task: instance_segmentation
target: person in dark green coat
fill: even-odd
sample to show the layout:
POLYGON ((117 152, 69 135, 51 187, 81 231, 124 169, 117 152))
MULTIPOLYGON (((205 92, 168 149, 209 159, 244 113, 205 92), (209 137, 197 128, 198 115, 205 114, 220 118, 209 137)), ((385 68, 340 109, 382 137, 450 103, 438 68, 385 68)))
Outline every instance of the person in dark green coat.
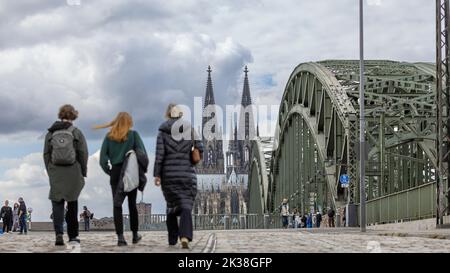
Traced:
POLYGON ((148 161, 147 154, 142 140, 137 131, 132 130, 133 122, 131 115, 125 112, 120 112, 115 119, 115 120, 107 124, 94 127, 98 129, 110 128, 103 142, 100 155, 100 165, 106 174, 110 176, 110 182, 113 198, 113 213, 116 232, 118 239, 118 246, 126 246, 127 244, 123 234, 123 224, 122 203, 126 195, 128 199, 128 205, 130 217, 130 228, 133 234, 132 244, 136 244, 143 238, 138 233, 138 214, 136 202, 138 188, 126 193, 121 193, 121 175, 127 153, 132 150, 142 152, 148 161), (118 194, 123 196, 119 201, 115 198, 118 194))
POLYGON ((65 105, 60 108, 58 116, 60 120, 55 122, 48 130, 45 140, 43 156, 50 183, 50 189, 49 198, 52 202, 53 222, 56 235, 56 240, 55 245, 64 245, 63 234, 63 225, 65 220, 67 223, 67 231, 70 242, 81 242, 78 238, 79 233, 78 214, 78 198, 85 184, 85 177, 87 177, 88 150, 86 141, 82 132, 77 128, 73 126, 73 121, 77 119, 78 113, 72 105, 65 105), (67 202, 68 211, 65 216, 65 202, 67 202), (64 147, 65 142, 70 144, 64 147))

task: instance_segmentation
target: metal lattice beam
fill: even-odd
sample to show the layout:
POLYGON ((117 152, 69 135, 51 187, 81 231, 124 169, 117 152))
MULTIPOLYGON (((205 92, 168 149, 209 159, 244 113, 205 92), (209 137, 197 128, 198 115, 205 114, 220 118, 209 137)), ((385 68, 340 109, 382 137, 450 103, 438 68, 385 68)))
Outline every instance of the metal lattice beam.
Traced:
POLYGON ((450 118, 449 114, 450 100, 450 63, 449 58, 450 54, 449 39, 449 29, 450 25, 449 16, 449 0, 436 0, 436 23, 437 33, 436 37, 437 41, 436 56, 437 83, 436 87, 437 117, 437 146, 438 162, 437 175, 438 179, 437 188, 437 224, 442 226, 445 207, 445 194, 448 194, 447 185, 448 185, 449 165, 450 161, 449 152, 449 139, 450 118))

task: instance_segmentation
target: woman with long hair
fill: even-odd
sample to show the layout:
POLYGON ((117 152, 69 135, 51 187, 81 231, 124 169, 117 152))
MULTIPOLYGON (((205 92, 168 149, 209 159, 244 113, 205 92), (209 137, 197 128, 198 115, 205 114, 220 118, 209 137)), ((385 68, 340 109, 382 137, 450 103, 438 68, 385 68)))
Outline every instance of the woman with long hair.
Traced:
POLYGON ((130 227, 133 234, 133 244, 137 243, 143 238, 138 233, 138 213, 136 205, 137 188, 127 193, 123 193, 123 199, 117 201, 117 193, 121 190, 119 186, 119 181, 121 176, 122 168, 128 152, 132 150, 141 150, 147 157, 143 141, 137 132, 131 129, 133 126, 133 121, 131 115, 125 112, 120 112, 113 121, 104 125, 96 126, 95 129, 110 128, 103 142, 100 155, 100 165, 106 174, 110 175, 110 182, 112 190, 114 205, 113 211, 115 227, 118 238, 118 246, 126 246, 127 244, 123 234, 123 223, 122 204, 126 195, 128 198, 128 204, 130 219, 130 227))
POLYGON ((197 149, 200 155, 203 153, 203 143, 195 138, 195 133, 192 128, 187 122, 181 121, 182 113, 178 106, 171 104, 167 107, 166 120, 159 128, 159 132, 157 140, 154 170, 155 186, 161 186, 167 205, 167 218, 166 222, 168 231, 168 241, 171 246, 175 246, 180 238, 182 248, 189 248, 189 243, 193 238, 192 210, 194 201, 197 193, 197 182, 196 173, 191 155, 194 148, 197 149), (179 225, 177 219, 178 215, 180 218, 179 225))

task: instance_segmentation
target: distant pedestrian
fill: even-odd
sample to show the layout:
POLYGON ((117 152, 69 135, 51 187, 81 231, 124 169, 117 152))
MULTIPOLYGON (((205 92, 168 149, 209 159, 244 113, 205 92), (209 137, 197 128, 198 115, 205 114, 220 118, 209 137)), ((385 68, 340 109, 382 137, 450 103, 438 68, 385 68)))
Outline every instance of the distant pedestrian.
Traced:
POLYGON ((84 136, 80 129, 74 126, 74 122, 78 117, 78 111, 71 105, 63 105, 59 110, 58 116, 59 120, 53 123, 49 129, 45 139, 44 150, 44 161, 49 178, 50 184, 49 198, 52 204, 53 218, 53 224, 56 238, 55 245, 60 246, 64 245, 64 223, 67 222, 67 232, 70 242, 80 243, 78 237, 79 233, 78 210, 78 199, 85 184, 85 178, 87 177, 88 147, 84 136), (65 215, 65 205, 67 202, 67 212, 65 215))
POLYGON ((13 232, 17 232, 19 229, 19 219, 18 215, 19 211, 19 205, 16 201, 16 203, 14 203, 13 212, 13 232))
POLYGON ((305 213, 301 218, 301 226, 302 228, 306 228, 307 226, 307 218, 305 213))
POLYGON ((335 218, 334 220, 335 215, 335 211, 331 208, 329 208, 328 212, 327 212, 329 224, 329 227, 335 227, 335 218))
POLYGON ((289 222, 289 208, 288 199, 286 198, 284 198, 282 203, 280 206, 280 211, 282 219, 282 224, 283 228, 288 228, 289 222))
POLYGON ((297 207, 296 209, 295 207, 292 213, 292 222, 291 220, 292 224, 292 228, 296 228, 295 221, 296 215, 298 211, 297 207))
POLYGON ((84 225, 85 231, 90 231, 90 220, 92 219, 93 215, 88 209, 87 206, 83 206, 83 211, 81 215, 81 217, 83 220, 84 221, 84 225))
POLYGON ((301 228, 301 217, 299 212, 297 211, 296 215, 295 213, 295 218, 294 222, 295 224, 295 228, 301 228))
POLYGON ((316 215, 316 227, 319 228, 320 228, 320 227, 322 220, 322 215, 319 210, 316 215))
POLYGON ((310 213, 307 215, 307 219, 306 222, 307 228, 312 228, 313 226, 313 220, 312 213, 310 213))
POLYGON ((27 210, 26 205, 23 198, 21 196, 18 200, 19 204, 18 215, 19 219, 19 223, 20 231, 19 235, 27 234, 27 222, 26 224, 27 216, 27 210))
POLYGON ((13 215, 13 211, 11 207, 9 206, 9 202, 10 201, 6 200, 3 207, 1 208, 0 212, 0 216, 3 222, 3 233, 10 233, 12 228, 13 215))

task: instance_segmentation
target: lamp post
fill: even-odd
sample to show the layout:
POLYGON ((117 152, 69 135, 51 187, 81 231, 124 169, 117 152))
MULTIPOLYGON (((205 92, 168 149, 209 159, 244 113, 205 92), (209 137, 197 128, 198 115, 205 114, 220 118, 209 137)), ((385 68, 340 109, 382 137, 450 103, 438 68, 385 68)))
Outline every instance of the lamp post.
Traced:
POLYGON ((365 86, 364 77, 364 16, 364 0, 359 0, 359 10, 360 32, 360 96, 359 100, 360 106, 360 226, 361 232, 366 232, 366 217, 365 182, 365 120, 364 113, 365 109, 364 84, 365 86))

